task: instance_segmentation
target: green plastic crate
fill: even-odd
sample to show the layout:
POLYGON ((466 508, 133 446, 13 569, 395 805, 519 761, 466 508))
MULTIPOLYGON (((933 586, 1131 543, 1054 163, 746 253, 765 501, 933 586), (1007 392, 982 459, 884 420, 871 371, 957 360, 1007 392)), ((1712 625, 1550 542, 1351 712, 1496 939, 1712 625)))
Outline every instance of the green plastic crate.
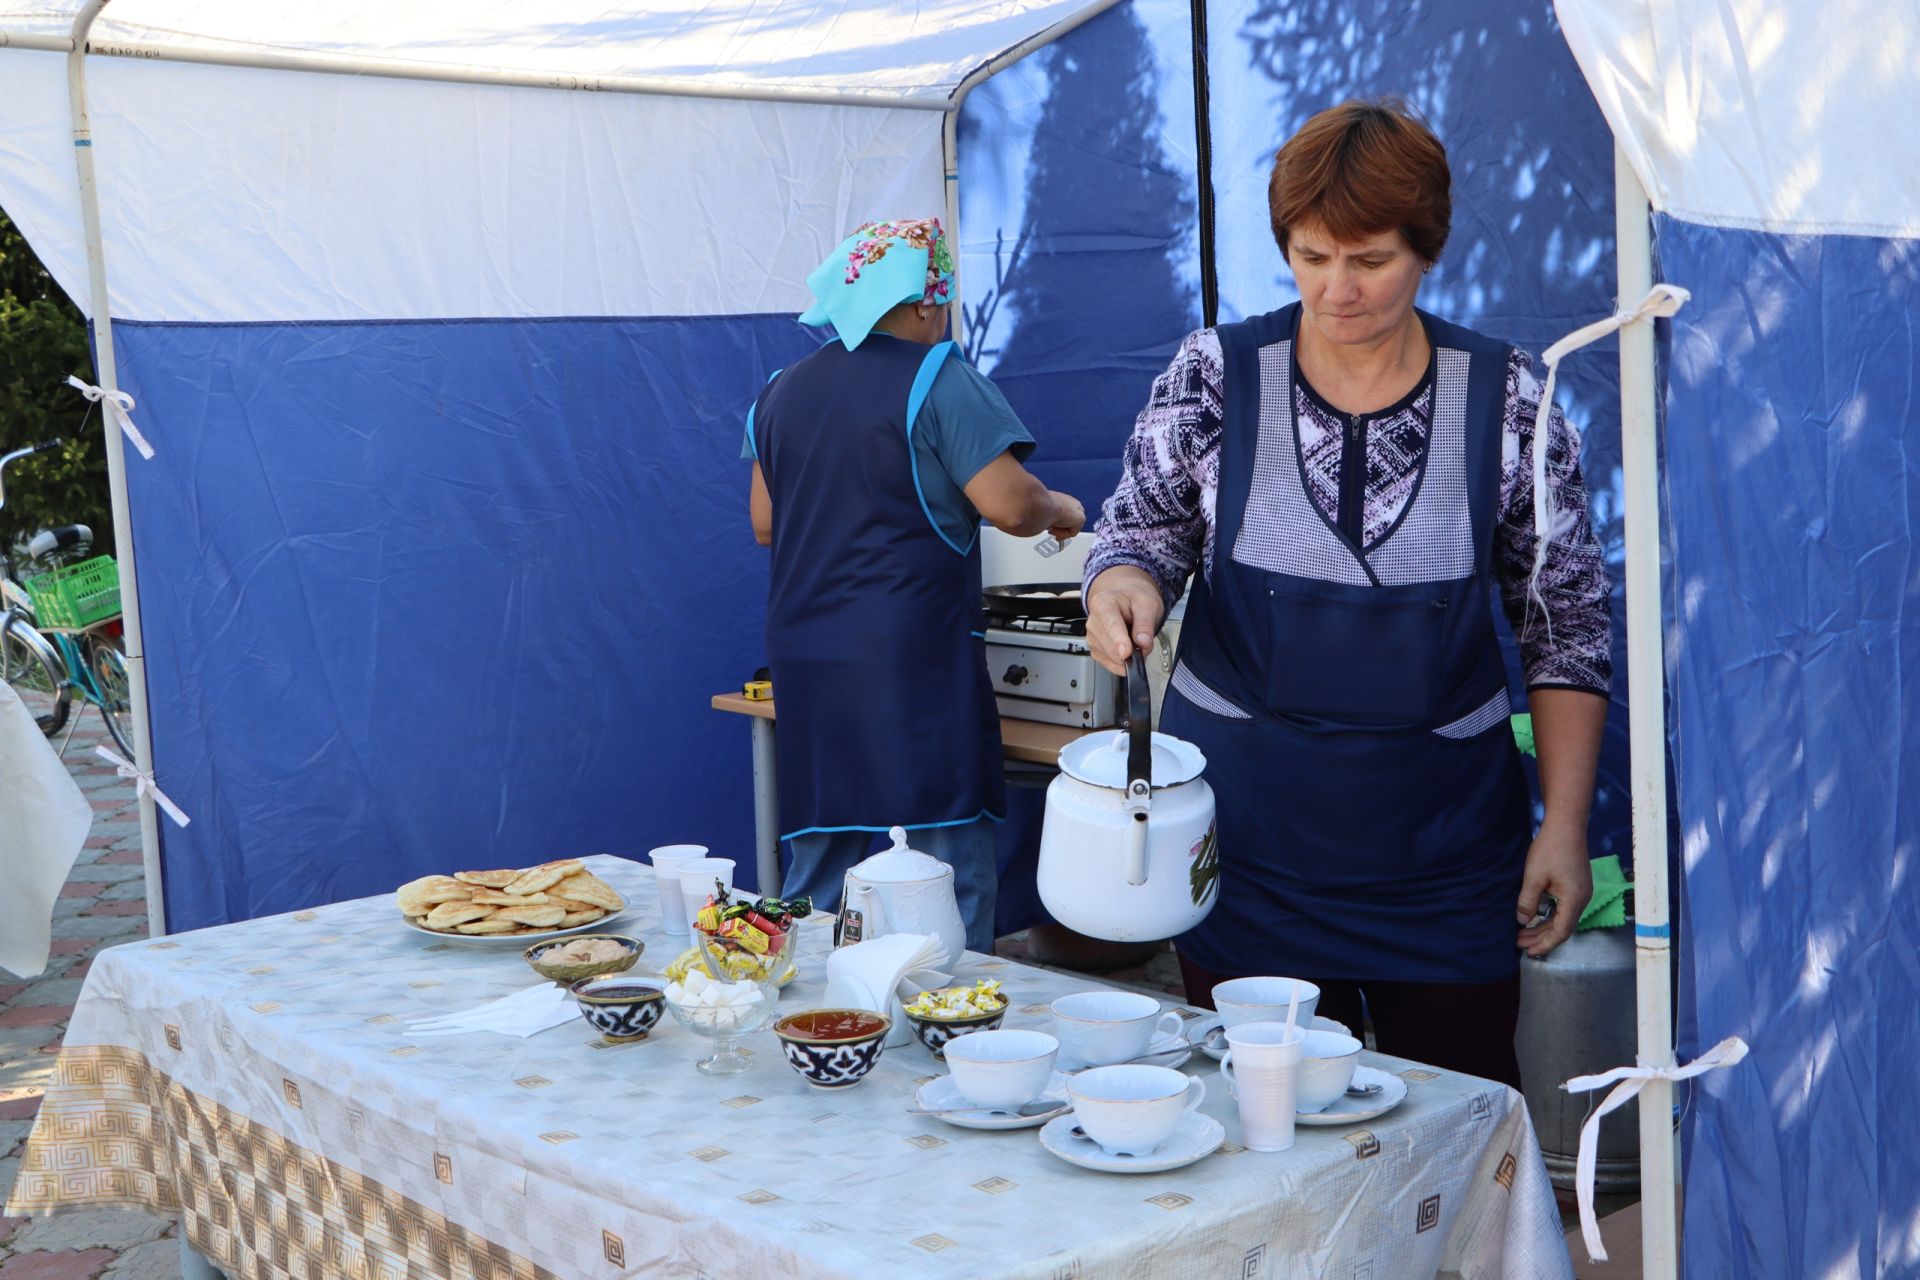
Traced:
POLYGON ((26 578, 23 584, 31 600, 37 625, 44 627, 81 628, 120 613, 120 594, 116 561, 109 555, 102 555, 49 573, 26 578))

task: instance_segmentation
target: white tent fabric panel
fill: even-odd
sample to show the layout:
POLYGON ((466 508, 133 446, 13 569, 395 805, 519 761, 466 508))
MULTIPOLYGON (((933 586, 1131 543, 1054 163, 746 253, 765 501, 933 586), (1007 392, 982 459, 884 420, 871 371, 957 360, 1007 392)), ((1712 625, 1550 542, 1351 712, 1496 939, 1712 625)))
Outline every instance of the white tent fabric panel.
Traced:
POLYGON ((1920 238, 1920 204, 1913 182, 1920 164, 1920 3, 1853 0, 1827 5, 1770 3, 1766 0, 1555 0, 1565 35, 1599 104, 1657 210, 1701 224, 1790 233, 1920 238))
MULTIPOLYGON (((538 90, 95 58, 87 66, 113 306, 117 319, 195 322, 796 313, 809 303, 804 277, 854 224, 874 211, 918 217, 942 212, 941 114, 919 110, 538 90)), ((69 296, 87 299, 62 55, 13 51, 4 57, 10 92, 0 96, 0 149, 9 209, 69 296)))
MULTIPOLYGON (((961 78, 990 58, 1088 7, 1084 0, 924 0, 910 5, 894 0, 647 0, 609 6, 602 0, 545 0, 534 10, 522 0, 350 0, 306 5, 292 0, 116 0, 98 19, 91 37, 96 48, 134 45, 166 57, 315 54, 466 71, 553 74, 558 87, 591 88, 594 77, 660 78, 709 89, 821 91, 944 102, 961 78)), ((0 30, 65 35, 80 0, 0 0, 0 30)))

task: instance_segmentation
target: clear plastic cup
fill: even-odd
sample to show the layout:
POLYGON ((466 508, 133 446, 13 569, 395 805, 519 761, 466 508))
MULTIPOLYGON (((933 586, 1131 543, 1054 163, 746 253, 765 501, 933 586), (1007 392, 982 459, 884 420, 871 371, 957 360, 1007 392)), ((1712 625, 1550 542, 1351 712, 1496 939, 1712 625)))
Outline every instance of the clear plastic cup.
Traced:
POLYGON ((658 847, 650 851, 649 857, 654 869, 660 904, 663 930, 670 936, 686 936, 688 932, 687 913, 683 904, 678 875, 679 868, 687 862, 707 857, 709 847, 692 844, 677 844, 658 847))
POLYGON ((1219 1067, 1236 1101, 1242 1128, 1242 1145, 1253 1151, 1286 1151, 1294 1145, 1297 1088, 1303 1059, 1306 1032, 1283 1022, 1251 1022, 1226 1029, 1228 1049, 1219 1067))

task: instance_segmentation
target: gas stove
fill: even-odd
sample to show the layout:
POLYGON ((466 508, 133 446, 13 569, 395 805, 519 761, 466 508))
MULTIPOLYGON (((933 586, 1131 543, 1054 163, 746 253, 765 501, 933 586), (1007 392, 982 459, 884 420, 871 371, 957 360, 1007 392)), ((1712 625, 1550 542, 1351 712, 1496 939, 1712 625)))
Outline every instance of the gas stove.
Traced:
POLYGON ((994 686, 1001 716, 1085 728, 1110 727, 1118 722, 1122 692, 1120 680, 1093 660, 1085 637, 1086 619, 1082 616, 1069 619, 1025 618, 993 618, 985 632, 988 669, 994 686))

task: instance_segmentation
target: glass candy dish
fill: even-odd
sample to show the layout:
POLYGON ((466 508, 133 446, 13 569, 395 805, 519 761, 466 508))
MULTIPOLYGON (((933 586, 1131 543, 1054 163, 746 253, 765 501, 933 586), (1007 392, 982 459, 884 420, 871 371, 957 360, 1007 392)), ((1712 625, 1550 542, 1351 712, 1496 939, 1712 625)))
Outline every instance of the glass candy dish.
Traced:
POLYGON ((778 976, 787 973, 798 930, 791 927, 777 938, 770 939, 766 955, 754 957, 764 963, 748 966, 728 962, 730 956, 740 951, 738 943, 694 931, 695 946, 699 949, 701 964, 690 968, 682 980, 668 984, 665 994, 666 1006, 676 1021, 696 1034, 714 1041, 712 1053, 695 1065, 699 1071, 712 1075, 728 1075, 746 1070, 752 1065, 751 1052, 738 1044, 740 1037, 765 1028, 773 1018, 779 994, 778 976))

